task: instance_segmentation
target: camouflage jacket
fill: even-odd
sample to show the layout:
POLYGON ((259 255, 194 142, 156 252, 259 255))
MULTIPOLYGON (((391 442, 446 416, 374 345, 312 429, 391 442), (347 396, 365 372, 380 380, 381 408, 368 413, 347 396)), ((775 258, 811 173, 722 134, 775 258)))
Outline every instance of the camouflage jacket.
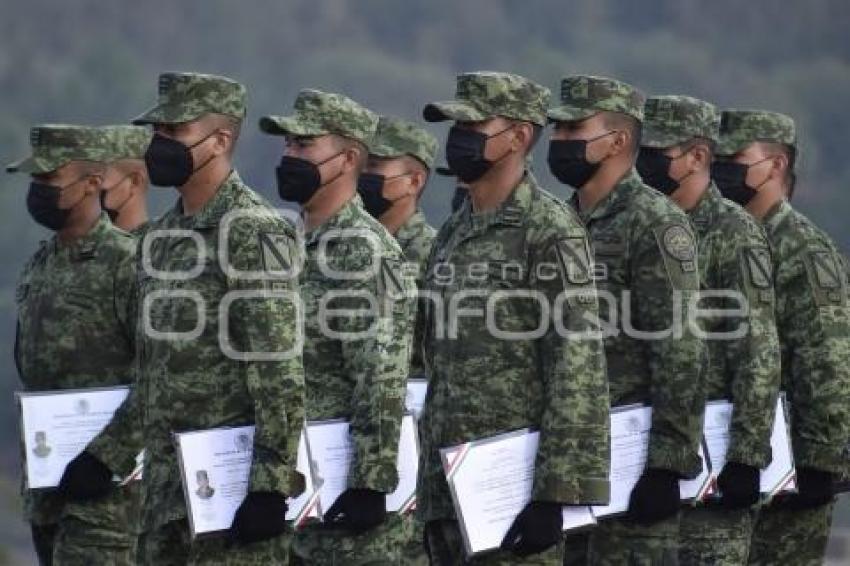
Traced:
MULTIPOLYGON (((401 248, 406 262, 416 267, 416 280, 417 288, 421 288, 423 283, 423 276, 429 254, 436 232, 434 228, 427 223, 422 212, 417 210, 413 216, 396 231, 395 237, 401 248)), ((413 341, 409 376, 414 377, 424 377, 425 371, 421 351, 421 336, 416 334, 413 341)), ((417 324, 414 328, 418 329, 422 327, 417 324)))
POLYGON ((306 236, 306 262, 300 278, 305 310, 304 365, 307 389, 306 410, 308 420, 344 419, 349 421, 355 452, 348 480, 349 487, 366 488, 388 493, 393 491, 398 483, 397 458, 411 340, 415 285, 402 271, 403 256, 398 245, 387 231, 363 209, 360 197, 355 195, 341 210, 306 236), (350 308, 352 317, 343 313, 350 308))
MULTIPOLYGON (((131 289, 134 281, 134 239, 110 223, 103 213, 89 234, 68 245, 60 243, 57 237, 45 241, 26 265, 17 284, 16 295, 18 314, 15 360, 25 391, 41 391, 114 386, 132 383, 133 366, 131 289)), ((88 505, 69 504, 64 512, 107 527, 127 524, 126 509, 121 500, 125 494, 120 490, 106 501, 88 505)), ((37 524, 57 523, 62 513, 63 503, 56 491, 40 489, 24 491, 25 512, 28 519, 37 524)))
POLYGON ((297 279, 291 276, 300 259, 293 228, 232 172, 213 197, 195 216, 184 216, 181 201, 149 227, 137 259, 137 292, 141 305, 137 323, 138 380, 114 419, 87 448, 115 471, 130 469, 140 446, 131 441, 140 429, 145 442, 143 526, 149 529, 185 516, 185 502, 171 433, 250 424, 256 425, 249 489, 296 495, 303 490, 303 478, 295 470, 296 448, 303 421, 303 371, 297 324, 297 279))
POLYGON ((777 304, 777 325, 781 347, 782 388, 787 394, 790 406, 793 448, 796 466, 815 468, 841 474, 850 430, 850 306, 848 302, 847 276, 842 273, 840 254, 831 239, 789 204, 783 200, 763 220, 775 262, 775 288, 777 304))
MULTIPOLYGON (((596 259, 595 272, 600 292, 600 311, 608 326, 605 347, 612 405, 650 403, 653 408, 648 467, 667 469, 689 478, 700 470, 700 460, 697 452, 702 432, 704 397, 702 385, 707 358, 705 346, 687 322, 688 302, 699 289, 699 278, 696 243, 687 215, 660 193, 644 184, 634 170, 622 179, 612 192, 592 209, 580 213, 589 233, 596 259), (677 336, 676 325, 682 330, 677 336), (616 313, 616 322, 610 319, 616 313)), ((574 194, 573 203, 578 208, 578 194, 574 194)))
POLYGON ((731 309, 744 307, 745 315, 733 317, 707 318, 704 331, 719 334, 706 340, 709 353, 709 366, 705 381, 706 399, 726 399, 734 403, 727 460, 763 468, 771 462, 770 440, 775 404, 780 382, 780 353, 775 321, 775 299, 773 289, 773 270, 769 247, 763 228, 742 208, 721 196, 716 186, 712 183, 699 203, 689 214, 697 233, 701 286, 704 291, 737 292, 745 302, 717 297, 702 299, 701 308, 731 309), (743 335, 734 339, 719 338, 720 334, 732 333, 739 328, 747 329, 743 335))
POLYGON ((416 510, 425 521, 455 516, 439 453, 439 449, 531 426, 541 432, 534 473, 533 498, 570 504, 607 502, 609 495, 609 402, 602 343, 587 319, 597 316, 597 308, 587 235, 576 214, 564 203, 540 188, 532 175, 528 172, 507 200, 493 212, 473 213, 470 199, 440 228, 426 268, 420 323, 424 326, 424 354, 430 382, 420 423, 421 452, 416 510))

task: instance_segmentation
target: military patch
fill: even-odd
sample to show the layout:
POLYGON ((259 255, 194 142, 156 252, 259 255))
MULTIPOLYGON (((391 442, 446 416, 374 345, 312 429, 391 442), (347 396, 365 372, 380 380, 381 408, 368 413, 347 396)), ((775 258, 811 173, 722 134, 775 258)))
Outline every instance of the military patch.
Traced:
POLYGON ((663 245, 666 252, 676 259, 683 262, 692 261, 695 256, 695 242, 689 231, 680 225, 671 225, 664 231, 662 239, 663 245))
POLYGON ((690 230, 681 224, 674 223, 658 226, 653 230, 658 245, 661 251, 661 257, 669 279, 674 289, 690 289, 697 290, 699 286, 699 277, 697 273, 696 242, 690 230))
POLYGON ((265 271, 272 274, 277 273, 285 274, 291 269, 293 260, 292 240, 288 234, 263 232, 259 234, 259 239, 262 255, 263 267, 265 271))
POLYGON ((555 244, 555 251, 559 267, 566 286, 567 283, 574 285, 587 285, 592 279, 590 253, 587 241, 584 237, 568 237, 557 240, 555 244))
POLYGON ((833 253, 827 250, 811 250, 806 255, 806 265, 816 302, 819 306, 836 305, 843 305, 846 301, 846 290, 844 286, 844 275, 833 253))
POLYGON ((769 289, 772 285, 772 276, 770 252, 767 248, 759 247, 753 247, 745 250, 744 252, 748 269, 750 282, 753 286, 759 289, 769 289))
POLYGON ((396 260, 382 257, 378 281, 378 290, 380 295, 395 299, 402 298, 405 288, 401 276, 401 263, 396 260))

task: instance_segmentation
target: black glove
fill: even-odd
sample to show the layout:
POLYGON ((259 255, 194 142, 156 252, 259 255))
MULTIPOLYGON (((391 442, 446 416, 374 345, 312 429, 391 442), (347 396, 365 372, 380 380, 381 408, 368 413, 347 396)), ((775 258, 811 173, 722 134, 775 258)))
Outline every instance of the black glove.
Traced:
POLYGON ((59 483, 59 490, 69 501, 83 502, 102 498, 109 494, 113 487, 113 472, 103 463, 90 453, 83 451, 67 464, 59 483))
POLYGON ((558 503, 538 501, 533 501, 528 503, 516 518, 501 543, 501 549, 512 551, 517 556, 527 556, 541 552, 558 543, 562 536, 562 506, 558 503))
POLYGON ((628 517, 634 522, 645 525, 652 524, 675 515, 680 506, 679 478, 677 474, 668 470, 649 468, 644 471, 631 493, 628 511, 628 517))
POLYGON ((379 525, 386 519, 386 497, 384 493, 364 488, 349 488, 339 496, 325 514, 324 519, 327 523, 345 528, 356 534, 362 533, 379 525))
POLYGON ((832 473, 812 468, 802 467, 797 469, 796 478, 798 493, 777 496, 774 502, 776 506, 794 510, 810 509, 824 505, 832 501, 834 497, 834 489, 833 484, 836 477, 832 473))
POLYGON ((721 495, 721 504, 728 509, 739 509, 749 507, 757 503, 760 495, 760 470, 752 466, 735 462, 727 462, 718 478, 718 485, 721 495))
POLYGON ((286 528, 286 514, 288 507, 285 496, 277 492, 261 491, 263 492, 249 492, 237 510, 230 529, 232 538, 240 544, 247 544, 273 538, 283 533, 286 528))

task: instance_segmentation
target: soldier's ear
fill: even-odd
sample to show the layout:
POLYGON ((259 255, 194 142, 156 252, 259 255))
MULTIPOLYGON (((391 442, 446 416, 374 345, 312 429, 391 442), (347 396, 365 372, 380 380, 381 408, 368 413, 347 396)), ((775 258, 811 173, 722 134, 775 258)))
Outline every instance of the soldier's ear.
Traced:
POLYGON ((93 171, 88 174, 83 183, 84 187, 84 195, 87 197, 99 193, 104 182, 104 175, 102 171, 93 171))
POLYGON ((709 168, 711 164, 711 153, 708 147, 704 144, 698 143, 692 147, 690 153, 693 166, 692 170, 700 171, 709 168))
POLYGON ((615 156, 623 152, 630 146, 631 140, 631 134, 625 128, 620 130, 615 130, 615 133, 611 135, 611 144, 609 150, 609 156, 615 156))

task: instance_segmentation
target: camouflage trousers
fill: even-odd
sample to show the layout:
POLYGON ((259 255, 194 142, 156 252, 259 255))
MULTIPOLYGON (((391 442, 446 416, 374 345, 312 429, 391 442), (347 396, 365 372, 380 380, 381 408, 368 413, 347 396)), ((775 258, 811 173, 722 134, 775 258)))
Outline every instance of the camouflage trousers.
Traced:
POLYGON ((411 536, 404 548, 402 561, 405 566, 429 566, 429 561, 425 547, 424 534, 424 527, 423 523, 415 518, 414 514, 405 517, 405 520, 411 522, 411 536))
POLYGON ((685 566, 740 566, 747 563, 755 515, 755 511, 749 509, 729 510, 716 505, 683 509, 680 530, 679 562, 685 566))
POLYGON ((823 563, 831 525, 834 502, 812 509, 797 511, 779 508, 764 507, 760 511, 754 527, 748 564, 755 566, 819 566, 823 563))
POLYGON ((293 546, 294 564, 326 566, 368 566, 405 564, 403 557, 408 546, 415 536, 415 526, 410 517, 390 513, 384 523, 362 534, 353 535, 347 531, 318 523, 309 524, 295 533, 293 546))
POLYGON ((140 540, 139 564, 157 566, 186 565, 255 566, 284 565, 289 564, 292 533, 288 532, 269 540, 246 545, 240 545, 233 542, 225 535, 198 539, 192 542, 187 519, 175 520, 143 534, 140 540))
POLYGON ((597 566, 678 566, 680 513, 673 517, 648 526, 639 525, 622 518, 604 519, 592 530, 590 537, 588 565, 597 566))
POLYGON ((518 557, 509 552, 500 550, 467 559, 465 555, 463 542, 458 523, 454 520, 439 520, 429 522, 425 527, 425 533, 427 548, 432 566, 457 566, 462 564, 496 566, 518 565, 537 566, 561 566, 563 558, 563 542, 541 553, 526 557, 518 557))
POLYGON ((108 564, 118 566, 131 566, 136 564, 136 537, 134 533, 127 533, 97 525, 93 525, 75 517, 65 517, 59 522, 54 541, 53 556, 53 565, 58 566, 89 566, 93 564, 108 564))

